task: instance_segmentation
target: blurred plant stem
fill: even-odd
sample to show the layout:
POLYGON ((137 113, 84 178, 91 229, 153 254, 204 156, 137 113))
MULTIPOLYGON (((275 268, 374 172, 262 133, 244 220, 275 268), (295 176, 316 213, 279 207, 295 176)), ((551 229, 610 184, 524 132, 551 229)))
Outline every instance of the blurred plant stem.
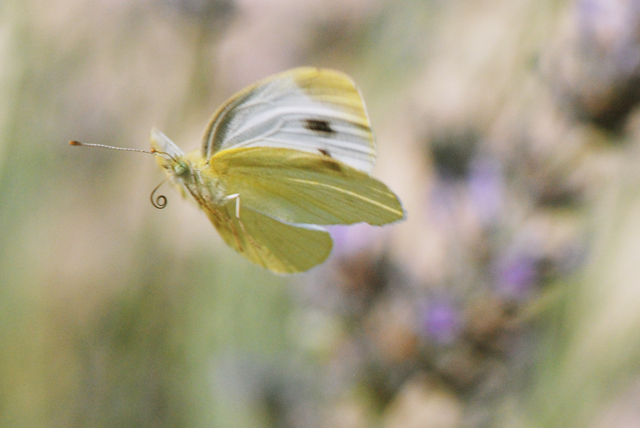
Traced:
POLYGON ((640 343, 637 333, 640 329, 640 277, 636 274, 640 257, 637 252, 637 244, 640 240, 640 177, 637 171, 637 153, 626 158, 623 154, 619 159, 620 171, 611 182, 604 185, 594 203, 591 215, 591 229, 594 233, 593 251, 588 264, 582 273, 568 280, 558 298, 541 314, 540 323, 543 328, 538 338, 540 345, 537 362, 532 377, 532 387, 527 416, 532 426, 566 428, 591 426, 603 410, 637 378, 634 374, 640 369, 640 343))
POLYGON ((41 426, 44 420, 44 405, 47 392, 41 381, 45 368, 42 363, 43 343, 42 312, 38 311, 38 304, 28 295, 35 290, 25 286, 37 280, 38 272, 29 268, 25 261, 28 253, 27 245, 22 238, 28 225, 24 220, 27 214, 35 208, 38 199, 27 196, 36 194, 33 188, 38 181, 24 180, 25 175, 33 175, 38 180, 43 179, 44 171, 37 171, 37 165, 30 156, 34 155, 33 148, 25 141, 31 134, 29 128, 22 125, 28 110, 28 99, 24 96, 28 85, 29 73, 27 54, 29 43, 28 25, 24 12, 24 3, 17 1, 5 1, 0 6, 1 54, 4 59, 11 58, 10 62, 5 62, 0 73, 0 97, 3 101, 0 110, 0 225, 0 323, 0 384, 0 425, 15 427, 41 426))

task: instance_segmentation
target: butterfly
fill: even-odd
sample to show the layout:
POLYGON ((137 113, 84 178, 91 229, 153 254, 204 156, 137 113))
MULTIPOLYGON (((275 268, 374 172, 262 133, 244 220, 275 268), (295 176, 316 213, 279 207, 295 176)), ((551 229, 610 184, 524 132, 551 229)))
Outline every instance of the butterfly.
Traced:
POLYGON ((345 225, 363 222, 373 225, 383 225, 404 219, 405 213, 397 196, 382 182, 370 176, 376 157, 375 143, 363 100, 353 81, 343 73, 327 69, 297 68, 271 76, 240 91, 218 108, 207 126, 200 149, 186 154, 160 131, 153 129, 151 133, 151 150, 168 179, 204 211, 225 242, 247 259, 276 273, 292 273, 305 271, 321 263, 329 256, 333 243, 330 235, 321 225, 345 225))

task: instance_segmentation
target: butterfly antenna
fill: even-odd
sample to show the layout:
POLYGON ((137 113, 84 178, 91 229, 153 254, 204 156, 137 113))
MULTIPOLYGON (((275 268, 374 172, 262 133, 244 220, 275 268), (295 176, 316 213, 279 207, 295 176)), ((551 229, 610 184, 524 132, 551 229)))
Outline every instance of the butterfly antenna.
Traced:
POLYGON ((153 206, 158 209, 164 209, 167 205, 168 202, 166 196, 162 195, 155 196, 156 190, 157 192, 161 185, 165 183, 166 179, 164 179, 150 194, 150 199, 153 206))
POLYGON ((98 147, 116 150, 129 151, 145 153, 149 154, 153 154, 161 156, 160 152, 143 150, 141 149, 127 148, 117 147, 99 144, 93 144, 81 143, 77 141, 73 140, 68 143, 74 146, 79 146, 98 147))
POLYGON ((150 151, 140 149, 117 147, 99 144, 93 144, 83 143, 73 140, 68 143, 73 146, 79 146, 96 147, 117 150, 136 152, 150 154, 162 157, 166 159, 168 158, 174 161, 176 161, 175 157, 167 153, 158 151, 152 148, 150 151))
MULTIPOLYGON (((139 149, 117 147, 99 144, 91 144, 83 143, 73 140, 68 143, 73 146, 79 146, 96 147, 117 150, 136 152, 150 154, 162 157, 166 159, 168 158, 176 162, 176 160, 173 156, 167 153, 158 151, 152 148, 150 151, 139 149)), ((165 179, 151 192, 150 199, 153 206, 158 209, 162 209, 166 207, 168 202, 166 196, 162 195, 155 196, 155 194, 166 179, 165 179)))

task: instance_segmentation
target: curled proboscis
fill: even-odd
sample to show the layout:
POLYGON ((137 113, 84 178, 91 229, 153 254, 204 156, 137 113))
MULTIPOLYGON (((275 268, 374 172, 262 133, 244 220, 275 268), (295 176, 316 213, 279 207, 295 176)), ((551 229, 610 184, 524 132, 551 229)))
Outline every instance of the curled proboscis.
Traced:
POLYGON ((167 205, 168 202, 166 196, 162 195, 155 196, 155 194, 158 190, 161 185, 164 184, 165 180, 163 180, 152 192, 150 196, 150 199, 153 206, 158 209, 164 209, 167 205))

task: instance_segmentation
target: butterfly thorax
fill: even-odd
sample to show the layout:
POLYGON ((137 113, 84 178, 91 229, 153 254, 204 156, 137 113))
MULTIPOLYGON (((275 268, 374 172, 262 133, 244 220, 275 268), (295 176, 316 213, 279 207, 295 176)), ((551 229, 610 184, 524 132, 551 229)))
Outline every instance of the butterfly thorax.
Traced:
POLYGON ((225 201, 225 193, 219 179, 211 174, 209 164, 202 157, 198 151, 166 161, 163 165, 166 172, 169 176, 171 183, 180 188, 183 194, 189 193, 201 207, 213 208, 222 205, 225 201))

